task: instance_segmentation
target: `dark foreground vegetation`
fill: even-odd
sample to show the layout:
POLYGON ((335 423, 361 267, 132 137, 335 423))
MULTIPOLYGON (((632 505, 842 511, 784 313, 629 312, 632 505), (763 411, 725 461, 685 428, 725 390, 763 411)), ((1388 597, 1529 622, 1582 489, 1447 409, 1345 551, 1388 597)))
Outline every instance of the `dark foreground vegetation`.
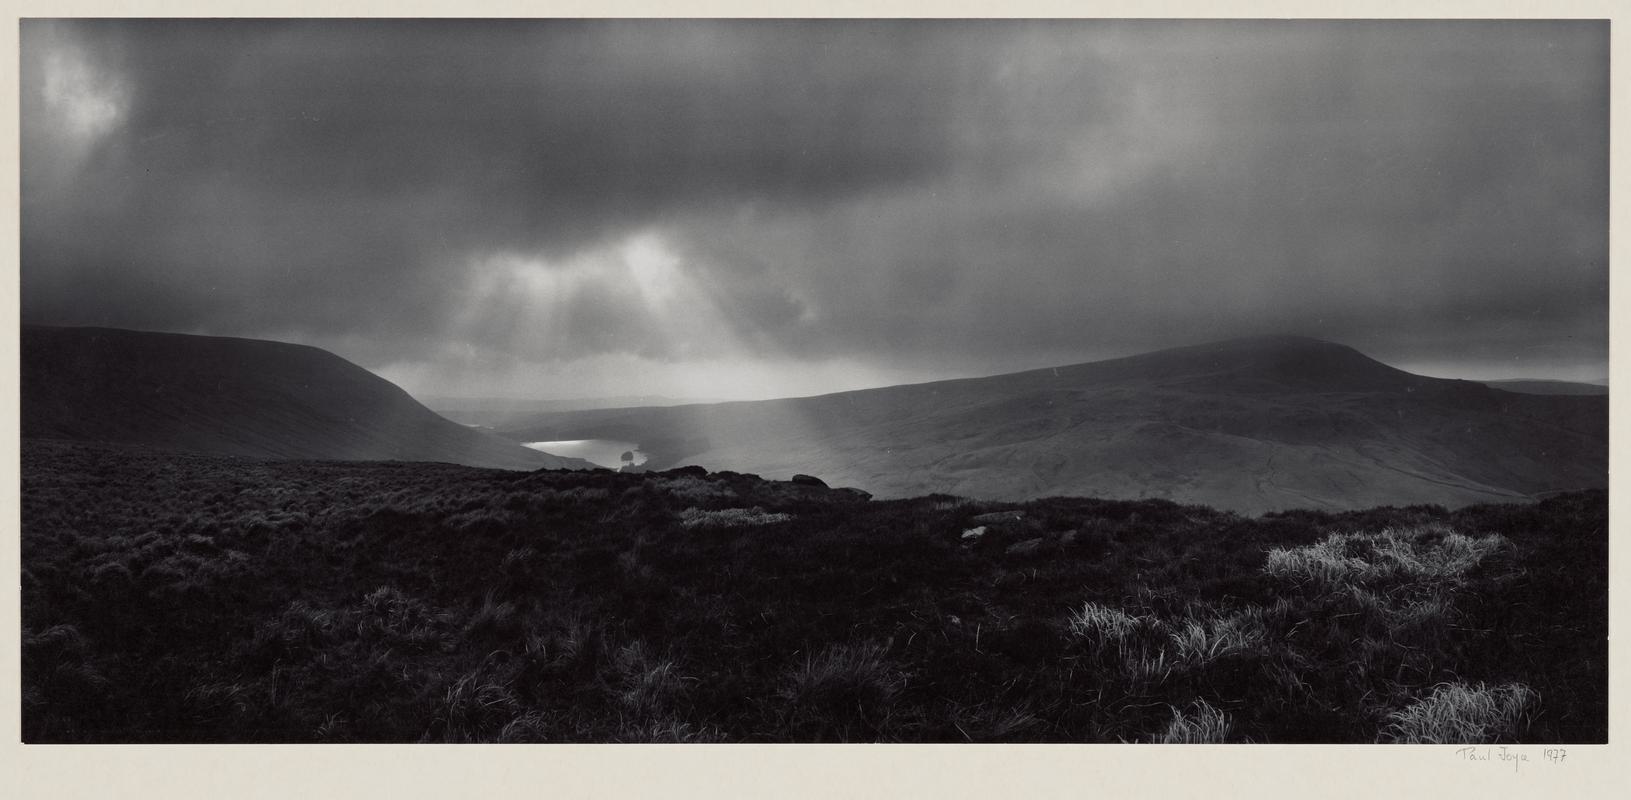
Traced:
POLYGON ((26 440, 23 449, 23 733, 26 742, 539 741, 901 741, 1606 742, 1607 502, 1603 492, 1567 494, 1533 505, 1392 508, 1340 514, 1292 512, 1253 518, 1161 501, 1123 502, 1062 498, 998 506, 939 496, 881 503, 852 492, 723 473, 506 472, 435 464, 255 461, 26 440))

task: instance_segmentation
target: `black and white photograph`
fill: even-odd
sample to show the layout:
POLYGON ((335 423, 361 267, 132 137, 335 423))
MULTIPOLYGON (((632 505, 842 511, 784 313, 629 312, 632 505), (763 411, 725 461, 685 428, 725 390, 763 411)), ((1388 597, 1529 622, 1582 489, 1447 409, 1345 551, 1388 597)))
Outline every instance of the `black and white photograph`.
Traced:
POLYGON ((24 744, 779 744, 1456 745, 1467 759, 1609 742, 1610 21, 1601 19, 29 18, 18 25, 18 303, 20 734, 24 744))

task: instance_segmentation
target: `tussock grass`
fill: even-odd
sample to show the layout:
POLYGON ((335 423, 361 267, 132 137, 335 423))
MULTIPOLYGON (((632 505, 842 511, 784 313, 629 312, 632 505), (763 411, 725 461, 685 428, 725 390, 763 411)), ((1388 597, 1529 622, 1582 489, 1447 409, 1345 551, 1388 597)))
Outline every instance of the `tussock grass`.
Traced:
POLYGON ((1101 644, 1120 642, 1136 631, 1145 622, 1119 609, 1088 602, 1082 608, 1071 613, 1068 619, 1068 626, 1071 634, 1096 644, 1101 644))
MULTIPOLYGON (((1363 669, 1388 669, 1387 662, 1400 660, 1391 653, 1405 642, 1418 653, 1434 652, 1448 643, 1463 615, 1455 600, 1476 568, 1498 555, 1513 550, 1512 541, 1498 534, 1470 538, 1440 523, 1386 528, 1378 532, 1334 533, 1313 544, 1297 548, 1275 548, 1268 553, 1263 569, 1266 575, 1292 584, 1326 607, 1333 618, 1355 628, 1355 663, 1363 669)), ((1430 659, 1408 654, 1394 670, 1428 671, 1432 666, 1430 659)))
POLYGON ((1131 649, 1124 651, 1120 666, 1122 673, 1135 684, 1159 684, 1168 680, 1181 665, 1178 658, 1159 646, 1131 649))
POLYGON ((862 705, 882 705, 893 699, 902 686, 902 678, 886 659, 886 648, 878 643, 870 642, 856 645, 844 644, 828 648, 817 655, 810 656, 788 673, 781 693, 795 703, 839 701, 846 703, 854 701, 862 705))
POLYGON ((672 660, 652 658, 642 642, 635 642, 621 648, 615 656, 614 664, 623 685, 617 699, 628 712, 650 718, 663 712, 684 696, 691 680, 681 674, 672 660))
POLYGON ((498 600, 493 592, 488 592, 464 626, 464 636, 479 641, 511 640, 520 633, 522 626, 516 604, 507 600, 498 600))
POLYGON ((1382 740, 1397 743, 1438 744, 1475 744, 1517 741, 1521 737, 1527 718, 1539 704, 1539 695, 1522 683, 1510 683, 1495 687, 1478 684, 1451 683, 1436 686, 1430 695, 1389 715, 1390 723, 1381 736, 1382 740))
POLYGON ((712 743, 726 741, 726 737, 716 728, 694 725, 690 723, 669 719, 626 728, 618 738, 619 741, 628 742, 661 743, 712 743))
POLYGON ((251 707, 250 688, 242 683, 210 682, 189 688, 184 696, 187 703, 200 715, 226 720, 240 719, 248 715, 251 707))
POLYGON ((807 658, 784 674, 779 695, 787 704, 790 726, 817 740, 872 739, 886 725, 895 701, 905 684, 905 677, 887 657, 887 646, 874 642, 835 645, 807 658))
POLYGON ((1258 608, 1249 608, 1237 612, 1183 620, 1170 635, 1176 657, 1193 664, 1204 665, 1223 657, 1258 650, 1265 640, 1265 627, 1263 611, 1258 608))
POLYGON ((519 718, 524 716, 522 705, 511 686, 491 664, 490 660, 458 677, 446 688, 441 705, 432 723, 432 731, 439 731, 439 735, 428 732, 422 741, 438 741, 446 743, 461 743, 497 740, 519 718))
POLYGON ((1315 544, 1294 548, 1276 548, 1268 552, 1264 571, 1271 576, 1301 583, 1334 586, 1395 580, 1448 583, 1460 582, 1469 571, 1491 555, 1511 544, 1504 536, 1495 535, 1473 538, 1440 526, 1422 526, 1407 528, 1389 528, 1377 533, 1334 533, 1315 544))
POLYGON ((536 710, 527 711, 505 723, 498 733, 494 740, 498 743, 510 744, 515 743, 538 743, 550 741, 551 722, 546 714, 536 710))
POLYGON ((956 706, 951 710, 952 724, 964 740, 976 742, 997 742, 1011 740, 1044 723, 1034 711, 1022 705, 1012 705, 1000 702, 987 702, 965 708, 956 706))
POLYGON ((1217 744, 1227 742, 1234 726, 1227 714, 1218 709, 1203 699, 1198 699, 1183 711, 1173 706, 1171 720, 1164 731, 1154 738, 1155 742, 1165 744, 1217 744))
MULTIPOLYGON (((432 650, 448 644, 447 633, 454 624, 454 617, 451 613, 438 609, 391 586, 382 586, 364 596, 356 624, 357 636, 364 641, 378 641, 413 652, 432 650)), ((496 614, 495 609, 487 612, 489 616, 496 614)))
POLYGON ((791 514, 766 512, 760 507, 746 508, 733 508, 718 510, 705 510, 692 507, 685 509, 679 514, 682 526, 686 528, 709 527, 732 527, 757 526, 785 522, 793 518, 791 514))
POLYGON ((88 650, 88 643, 84 635, 73 625, 59 624, 38 633, 31 633, 25 628, 23 632, 23 645, 25 649, 37 649, 56 653, 82 654, 88 650))
POLYGON ((43 688, 72 694, 76 703, 99 703, 113 686, 112 682, 95 663, 93 655, 93 643, 72 625, 56 625, 38 633, 32 633, 26 627, 22 632, 22 654, 24 666, 39 678, 37 688, 43 688))
POLYGON ((653 489, 667 494, 680 501, 693 504, 732 498, 736 497, 736 492, 728 486, 715 481, 710 481, 691 476, 678 477, 653 477, 650 484, 653 489))

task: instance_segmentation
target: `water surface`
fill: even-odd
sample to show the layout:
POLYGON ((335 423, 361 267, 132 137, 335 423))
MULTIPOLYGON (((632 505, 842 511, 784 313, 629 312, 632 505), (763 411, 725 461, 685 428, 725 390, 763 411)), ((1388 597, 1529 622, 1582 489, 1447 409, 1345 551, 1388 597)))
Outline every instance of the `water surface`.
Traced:
POLYGON ((600 439, 542 441, 525 443, 526 447, 559 456, 584 459, 596 465, 615 469, 627 464, 642 465, 647 459, 647 454, 639 450, 637 443, 614 440, 600 439), (632 460, 623 460, 624 453, 632 454, 632 460))

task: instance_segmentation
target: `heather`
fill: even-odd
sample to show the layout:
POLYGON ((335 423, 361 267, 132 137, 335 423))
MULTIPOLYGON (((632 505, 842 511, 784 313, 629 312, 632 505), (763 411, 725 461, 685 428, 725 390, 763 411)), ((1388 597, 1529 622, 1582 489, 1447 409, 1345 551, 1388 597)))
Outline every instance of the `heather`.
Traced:
POLYGON ((882 502, 857 493, 723 472, 506 471, 430 463, 270 461, 25 439, 22 456, 23 737, 28 742, 596 742, 1033 741, 1062 742, 1600 742, 1606 740, 1607 502, 1603 492, 1568 493, 1531 504, 1282 512, 1253 517, 1164 501, 1063 498, 996 504, 940 495, 882 502))

